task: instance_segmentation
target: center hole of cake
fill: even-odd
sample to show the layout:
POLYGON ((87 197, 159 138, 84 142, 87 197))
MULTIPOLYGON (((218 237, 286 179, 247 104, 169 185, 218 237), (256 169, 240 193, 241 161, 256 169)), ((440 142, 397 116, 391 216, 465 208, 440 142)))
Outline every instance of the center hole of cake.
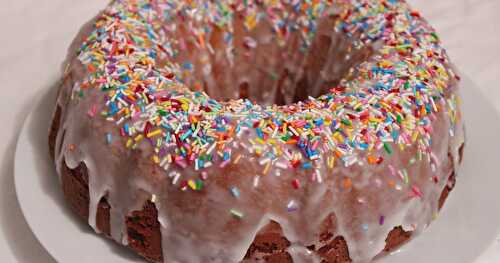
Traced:
POLYGON ((319 23, 317 32, 309 39, 298 33, 291 33, 285 41, 270 33, 265 29, 256 29, 250 32, 243 30, 236 30, 232 44, 228 46, 221 32, 214 30, 207 39, 206 48, 200 48, 198 43, 186 42, 187 50, 194 51, 181 55, 184 59, 182 79, 191 89, 206 92, 210 97, 219 101, 225 101, 237 99, 246 99, 264 106, 271 105, 286 105, 305 100, 309 97, 317 97, 328 92, 332 88, 337 86, 343 78, 347 76, 351 68, 369 56, 369 49, 359 49, 353 47, 352 40, 347 38, 345 34, 332 32, 334 27, 334 21, 326 18, 319 23))

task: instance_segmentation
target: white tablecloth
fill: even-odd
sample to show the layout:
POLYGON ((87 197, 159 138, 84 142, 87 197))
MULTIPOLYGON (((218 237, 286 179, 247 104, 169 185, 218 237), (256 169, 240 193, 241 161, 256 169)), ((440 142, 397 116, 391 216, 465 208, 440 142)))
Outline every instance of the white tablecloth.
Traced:
MULTIPOLYGON (((22 123, 41 90, 45 89, 59 77, 59 68, 65 56, 67 47, 81 25, 95 15, 108 1, 102 0, 0 0, 0 151, 0 262, 54 262, 32 234, 23 217, 16 199, 13 181, 13 162, 16 140, 22 123)), ((410 0, 431 22, 435 26, 447 48, 452 59, 464 73, 473 80, 500 110, 500 90, 497 86, 500 81, 500 26, 499 18, 500 0, 410 0)), ((490 248, 476 263, 489 263, 500 262, 500 242, 495 241, 490 248)))

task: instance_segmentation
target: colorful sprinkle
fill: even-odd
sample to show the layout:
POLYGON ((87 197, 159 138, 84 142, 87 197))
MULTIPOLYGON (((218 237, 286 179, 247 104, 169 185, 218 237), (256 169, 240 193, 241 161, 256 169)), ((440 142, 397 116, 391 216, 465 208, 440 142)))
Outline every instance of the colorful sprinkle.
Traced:
MULTIPOLYGON (((416 154, 409 164, 428 159, 434 172, 441 165, 432 152, 432 123, 440 111, 446 113, 452 125, 458 121, 457 99, 454 95, 446 98, 454 73, 447 69, 448 58, 432 28, 422 21, 417 13, 409 12, 405 4, 393 0, 381 3, 377 1, 362 1, 354 7, 348 1, 339 3, 336 9, 339 17, 334 29, 353 39, 355 50, 361 50, 376 41, 381 46, 369 62, 358 65, 349 78, 323 95, 286 106, 263 106, 245 99, 220 102, 203 93, 203 83, 188 81, 200 73, 211 74, 212 69, 198 66, 202 62, 208 65, 207 61, 186 60, 173 63, 180 53, 190 48, 196 48, 214 54, 210 41, 214 28, 222 32, 226 60, 234 63, 236 56, 252 56, 260 44, 259 39, 248 36, 243 36, 243 51, 236 49, 232 21, 236 8, 224 2, 175 1, 176 5, 160 2, 153 9, 146 1, 139 1, 131 8, 119 1, 97 18, 94 30, 85 40, 78 51, 78 58, 88 71, 88 76, 82 84, 74 87, 75 99, 83 98, 88 89, 95 88, 103 93, 106 102, 102 105, 92 105, 87 113, 90 117, 101 116, 105 120, 116 124, 116 131, 127 148, 134 149, 147 142, 155 149, 149 158, 168 172, 174 168, 201 170, 203 180, 188 178, 180 180, 181 174, 171 176, 173 184, 194 190, 203 189, 204 170, 210 167, 224 168, 231 164, 238 165, 255 160, 259 163, 259 174, 281 176, 281 170, 301 169, 313 181, 321 183, 336 173, 320 173, 322 166, 332 170, 338 165, 350 166, 363 164, 380 165, 398 149, 402 151, 416 145, 416 154), (181 17, 192 38, 178 38, 159 18, 167 15, 174 25, 181 17), (200 23, 190 23, 195 19, 201 19, 200 23)), ((301 47, 298 52, 306 52, 315 37, 319 19, 326 14, 331 1, 303 1, 288 12, 280 12, 288 1, 264 1, 262 11, 254 5, 244 5, 240 7, 246 30, 252 30, 268 18, 273 39, 281 47, 296 34, 300 35, 301 47)), ((410 185, 409 173, 401 167, 389 167, 391 174, 400 177, 406 185, 410 185)), ((353 187, 351 178, 343 178, 340 185, 346 190, 353 187)), ((268 71, 274 81, 279 81, 281 73, 268 71)), ((301 182, 295 178, 290 185, 297 190, 301 187, 301 182)), ((112 144, 112 133, 106 133, 106 144, 112 144)), ((260 176, 255 176, 252 183, 255 188, 259 185, 260 176)), ((396 189, 400 186, 391 180, 387 184, 396 189)), ((421 196, 420 190, 411 188, 414 195, 421 196)))
POLYGON ((241 211, 234 209, 230 209, 230 214, 233 216, 238 219, 242 219, 244 216, 244 215, 241 211))
POLYGON ((231 194, 236 198, 239 198, 240 196, 240 190, 236 187, 231 187, 230 190, 231 194))

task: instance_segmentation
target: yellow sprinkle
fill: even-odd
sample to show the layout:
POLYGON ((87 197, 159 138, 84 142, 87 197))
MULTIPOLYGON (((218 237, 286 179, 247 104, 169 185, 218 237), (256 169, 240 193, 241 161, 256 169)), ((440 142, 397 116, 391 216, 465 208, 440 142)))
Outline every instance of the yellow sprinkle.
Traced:
POLYGON ((188 99, 183 97, 180 97, 176 99, 178 100, 183 104, 189 104, 189 100, 188 99))
POLYGON ((334 167, 335 157, 331 156, 329 156, 327 162, 328 167, 331 169, 335 168, 334 167))
POLYGON ((246 19, 244 23, 248 30, 252 30, 256 25, 257 24, 256 15, 254 14, 251 15, 246 17, 246 19))
POLYGON ((133 143, 132 139, 129 138, 126 143, 126 147, 129 148, 131 147, 133 143))
POLYGON ((152 131, 151 133, 150 131, 147 135, 147 138, 150 138, 161 134, 161 130, 159 129, 152 131))
POLYGON ((401 143, 399 143, 399 147, 402 152, 405 148, 405 145, 401 143))
POLYGON ((263 173, 265 176, 269 171, 269 167, 270 169, 271 162, 267 162, 264 168, 263 173))
POLYGON ((153 155, 153 162, 156 164, 158 164, 160 161, 158 156, 157 155, 153 155))
POLYGON ((134 138, 135 142, 139 142, 145 137, 141 134, 138 135, 134 138))
POLYGON ((432 220, 436 220, 438 217, 438 213, 433 213, 432 218, 432 220))
POLYGON ((191 180, 188 181, 188 183, 189 187, 193 190, 196 190, 196 185, 195 181, 191 179, 191 180))
POLYGON ((283 152, 281 148, 275 147, 274 148, 277 156, 282 156, 283 154, 283 152))
POLYGON ((412 135, 412 142, 415 142, 417 140, 418 136, 418 132, 416 129, 412 135))

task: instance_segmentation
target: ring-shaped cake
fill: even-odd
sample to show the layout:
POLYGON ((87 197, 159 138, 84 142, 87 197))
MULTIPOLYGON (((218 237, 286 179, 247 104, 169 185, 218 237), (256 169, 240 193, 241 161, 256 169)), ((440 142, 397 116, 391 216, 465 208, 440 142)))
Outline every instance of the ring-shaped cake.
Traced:
POLYGON ((193 0, 116 0, 84 27, 70 48, 50 135, 50 145, 65 196, 73 208, 96 230, 129 247, 151 261, 180 262, 315 262, 367 262, 394 249, 422 230, 433 220, 453 186, 464 143, 463 126, 458 95, 459 79, 436 33, 419 14, 403 1, 391 0, 240 0, 209 1, 193 0))

